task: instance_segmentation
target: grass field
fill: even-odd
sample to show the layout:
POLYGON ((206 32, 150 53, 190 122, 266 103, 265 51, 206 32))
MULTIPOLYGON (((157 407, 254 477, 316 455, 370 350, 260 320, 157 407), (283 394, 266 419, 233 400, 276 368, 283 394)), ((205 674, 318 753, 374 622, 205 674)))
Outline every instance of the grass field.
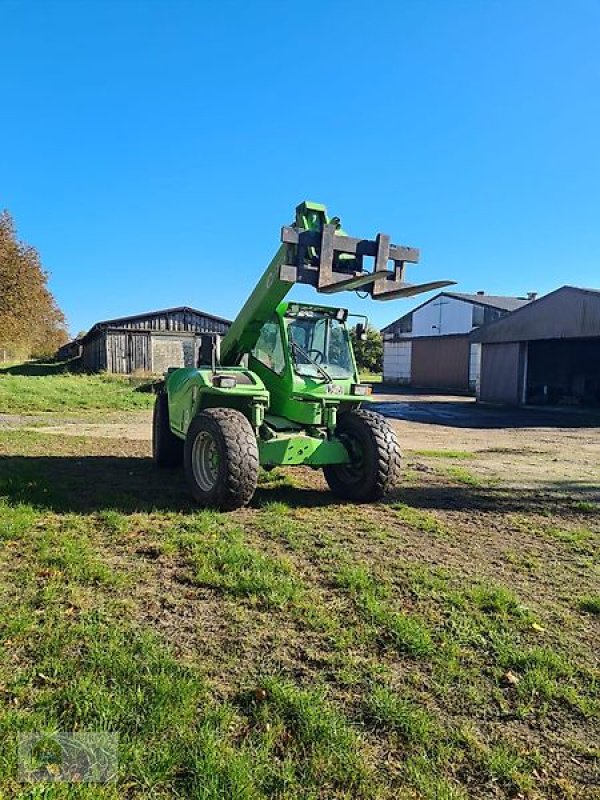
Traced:
POLYGON ((109 375, 86 375, 70 374, 66 364, 45 364, 37 362, 30 362, 0 369, 0 413, 24 413, 93 410, 128 410, 152 408, 153 396, 150 392, 134 391, 140 386, 132 386, 130 379, 109 375))
MULTIPOLYGON (((121 412, 113 430, 111 412, 104 411, 105 430, 82 436, 71 422, 60 430, 54 405, 51 426, 14 419, 0 433, 0 637, 2 642, 0 796, 15 798, 351 798, 597 798, 599 781, 600 509, 589 494, 507 486, 503 475, 490 476, 489 459, 497 459, 498 443, 490 431, 488 448, 431 445, 427 434, 408 453, 404 486, 380 504, 359 507, 333 500, 319 474, 306 470, 264 473, 253 507, 226 515, 192 507, 179 471, 157 474, 150 463, 148 437, 128 436, 121 412), (119 732, 119 780, 106 786, 53 784, 19 785, 16 780, 18 733, 101 730, 119 732)), ((70 412, 83 408, 80 397, 94 395, 99 378, 47 377, 49 394, 60 393, 63 380, 81 381, 70 412)), ((26 385, 15 394, 5 385, 0 396, 13 414, 29 393, 26 385)), ((576 447, 572 432, 557 432, 555 451, 576 447)), ((125 394, 143 396, 126 387, 113 409, 138 408, 125 394)), ((517 464, 519 453, 501 455, 517 464)))

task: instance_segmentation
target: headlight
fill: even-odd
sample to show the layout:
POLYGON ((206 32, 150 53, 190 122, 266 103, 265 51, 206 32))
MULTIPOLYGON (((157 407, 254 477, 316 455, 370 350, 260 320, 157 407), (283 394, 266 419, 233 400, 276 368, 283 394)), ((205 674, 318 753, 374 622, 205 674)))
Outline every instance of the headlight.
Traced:
POLYGON ((235 376, 229 375, 214 375, 212 381, 213 385, 219 388, 230 389, 235 388, 237 382, 235 376))
POLYGON ((368 385, 354 384, 351 387, 351 394, 357 396, 369 396, 372 392, 372 387, 368 385))

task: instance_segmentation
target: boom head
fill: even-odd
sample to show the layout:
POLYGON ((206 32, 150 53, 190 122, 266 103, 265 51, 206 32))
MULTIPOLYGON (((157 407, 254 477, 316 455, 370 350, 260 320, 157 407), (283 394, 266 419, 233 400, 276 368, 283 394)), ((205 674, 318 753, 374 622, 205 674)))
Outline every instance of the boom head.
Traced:
POLYGON ((295 224, 291 226, 284 226, 281 231, 281 240, 286 247, 286 258, 280 274, 285 280, 312 285, 320 292, 331 293, 346 290, 362 290, 376 300, 387 300, 407 297, 451 285, 456 282, 446 280, 415 284, 408 283, 405 278, 406 263, 418 263, 419 251, 415 248, 392 244, 388 235, 379 233, 374 240, 351 238, 343 231, 339 217, 330 218, 324 205, 305 201, 297 206, 295 224), (365 268, 364 257, 373 257, 373 267, 371 271, 365 268))
POLYGON ((322 293, 333 293, 348 290, 359 290, 365 292, 375 300, 388 300, 408 297, 450 285, 455 282, 447 280, 416 284, 407 283, 404 276, 407 263, 418 263, 419 253, 417 249, 390 243, 390 237, 379 233, 374 240, 352 238, 342 229, 339 217, 329 217, 325 205, 305 201, 297 206, 294 223, 281 229, 281 245, 224 338, 221 347, 222 364, 238 364, 243 356, 251 351, 256 342, 263 324, 267 321, 295 283, 309 284, 322 293), (374 265, 370 271, 365 268, 364 257, 371 257, 374 265))

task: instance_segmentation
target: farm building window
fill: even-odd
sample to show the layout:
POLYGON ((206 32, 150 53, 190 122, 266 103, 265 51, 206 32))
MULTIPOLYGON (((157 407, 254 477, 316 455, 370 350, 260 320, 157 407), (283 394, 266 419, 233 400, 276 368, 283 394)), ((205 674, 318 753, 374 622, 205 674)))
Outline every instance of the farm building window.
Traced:
POLYGON ((481 326, 485 324, 485 314, 486 308, 482 306, 477 305, 473 305, 472 312, 472 327, 477 327, 481 326))
POLYGON ((486 306, 482 306, 474 305, 473 308, 472 327, 477 327, 486 325, 506 315, 507 312, 502 310, 486 306))

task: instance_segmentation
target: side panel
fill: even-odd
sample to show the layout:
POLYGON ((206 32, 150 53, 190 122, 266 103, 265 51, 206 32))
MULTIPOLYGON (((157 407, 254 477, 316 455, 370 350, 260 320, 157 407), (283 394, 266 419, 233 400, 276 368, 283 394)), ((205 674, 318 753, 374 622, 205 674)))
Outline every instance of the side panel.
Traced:
POLYGON ((412 366, 411 385, 420 388, 451 389, 467 390, 469 383, 469 338, 465 335, 430 338, 413 339, 412 346, 412 366))
POLYGON ((166 388, 168 394, 170 426, 174 434, 184 437, 193 417, 203 409, 211 407, 226 407, 235 408, 245 414, 252 423, 258 427, 262 422, 264 411, 268 406, 269 396, 261 380, 250 371, 230 369, 226 370, 218 370, 220 374, 240 375, 240 379, 236 386, 230 389, 214 386, 212 382, 213 376, 209 369, 191 369, 184 368, 172 370, 167 377, 166 388))
POLYGON ((469 374, 469 390, 478 394, 480 381, 481 363, 481 343, 472 343, 470 347, 469 374))
POLYGON ((499 403, 515 405, 521 402, 521 382, 523 349, 520 343, 489 344, 484 344, 482 348, 480 387, 478 399, 485 402, 499 403))

